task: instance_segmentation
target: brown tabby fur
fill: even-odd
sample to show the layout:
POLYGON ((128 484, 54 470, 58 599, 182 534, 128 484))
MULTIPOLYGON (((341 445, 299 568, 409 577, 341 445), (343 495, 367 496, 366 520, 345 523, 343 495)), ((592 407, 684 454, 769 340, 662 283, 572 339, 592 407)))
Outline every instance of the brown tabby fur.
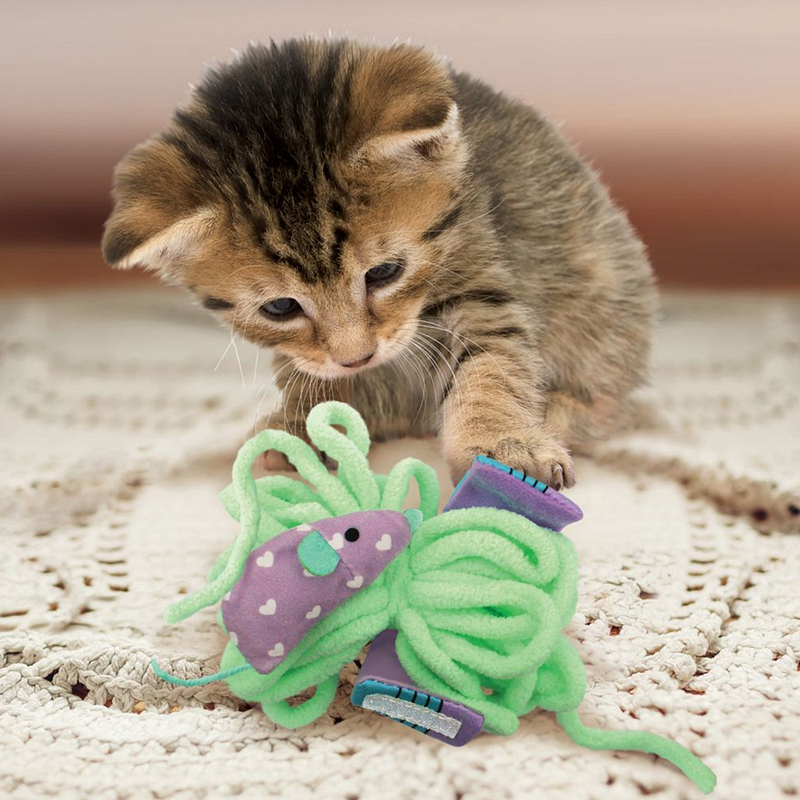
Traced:
POLYGON ((144 266, 189 289, 233 329, 258 344, 274 348, 277 380, 283 392, 283 409, 267 424, 296 430, 313 402, 337 397, 351 403, 363 414, 375 439, 437 431, 454 476, 464 471, 476 453, 485 453, 557 486, 574 482, 569 450, 608 434, 625 413, 628 393, 645 379, 656 295, 646 255, 622 211, 612 204, 603 186, 556 129, 531 109, 448 67, 423 49, 403 44, 384 49, 348 41, 291 40, 279 45, 252 47, 231 64, 212 70, 163 132, 128 153, 116 170, 115 206, 102 243, 107 262, 119 267, 144 266), (367 291, 364 275, 371 267, 396 259, 405 265, 398 281, 367 291), (275 298, 295 298, 306 312, 289 319, 268 319, 260 309, 275 298), (344 366, 374 353, 362 368, 344 366))

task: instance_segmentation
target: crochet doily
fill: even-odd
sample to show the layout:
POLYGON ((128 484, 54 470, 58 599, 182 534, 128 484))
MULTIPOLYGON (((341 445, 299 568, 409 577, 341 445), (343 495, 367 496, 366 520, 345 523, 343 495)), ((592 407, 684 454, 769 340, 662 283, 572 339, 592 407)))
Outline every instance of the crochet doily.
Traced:
MULTIPOLYGON (((279 729, 217 684, 189 689, 164 684, 149 671, 151 656, 176 674, 189 678, 215 671, 224 642, 210 610, 172 628, 163 622, 162 612, 178 595, 202 586, 208 567, 236 530, 215 496, 228 482, 232 459, 256 417, 275 405, 266 358, 238 343, 172 291, 129 290, 4 299, 0 309, 0 794, 17 798, 166 798, 269 797, 357 800, 397 798, 609 800, 694 797, 700 794, 673 767, 648 755, 586 751, 571 743, 549 714, 532 714, 513 738, 485 736, 457 750, 348 704, 356 666, 344 674, 342 690, 326 718, 297 732, 279 729)), ((568 630, 587 664, 590 685, 580 711, 587 725, 655 731, 687 745, 718 773, 718 797, 745 800, 790 797, 800 793, 800 425, 800 303, 796 297, 702 296, 669 296, 656 338, 653 382, 629 431, 577 462, 578 486, 569 494, 585 511, 585 520, 567 529, 582 555, 579 610, 568 630)), ((384 472, 403 455, 416 455, 446 473, 433 441, 403 441, 375 447, 372 467, 384 472)))

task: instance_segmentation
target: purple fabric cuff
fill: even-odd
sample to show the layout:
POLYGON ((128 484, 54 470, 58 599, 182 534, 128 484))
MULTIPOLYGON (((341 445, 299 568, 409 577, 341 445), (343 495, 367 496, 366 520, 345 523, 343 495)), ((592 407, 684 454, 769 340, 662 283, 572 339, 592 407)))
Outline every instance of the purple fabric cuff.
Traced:
POLYGON ((488 457, 478 455, 452 494, 444 510, 475 507, 490 507, 510 510, 523 516, 544 528, 559 532, 567 525, 582 519, 583 514, 577 505, 555 490, 541 482, 488 457))

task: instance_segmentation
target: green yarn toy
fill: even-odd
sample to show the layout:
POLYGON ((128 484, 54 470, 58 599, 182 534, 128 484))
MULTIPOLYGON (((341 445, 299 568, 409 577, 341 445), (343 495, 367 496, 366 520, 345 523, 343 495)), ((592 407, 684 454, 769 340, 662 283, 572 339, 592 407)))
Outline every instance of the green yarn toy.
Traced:
POLYGON ((342 667, 357 658, 366 644, 388 631, 397 631, 394 645, 401 669, 417 689, 408 703, 402 688, 385 702, 407 709, 425 732, 455 723, 443 714, 444 704, 469 710, 487 732, 509 736, 517 730, 520 717, 538 708, 554 712, 561 726, 574 742, 593 749, 637 750, 656 754, 672 762, 707 794, 715 786, 715 774, 686 748, 648 732, 608 731, 583 726, 576 710, 585 693, 586 673, 578 653, 562 632, 573 616, 577 599, 577 553, 569 539, 505 508, 479 507, 461 508, 438 514, 439 488, 434 469, 415 458, 402 460, 385 476, 373 474, 366 460, 371 440, 358 412, 343 403, 317 405, 307 418, 307 434, 317 449, 338 462, 338 475, 330 474, 310 445, 286 432, 266 430, 244 444, 234 462, 232 484, 220 494, 224 507, 242 526, 232 544, 217 558, 204 588, 168 608, 165 618, 174 623, 222 600, 218 620, 229 637, 218 674, 194 680, 178 680, 152 664, 159 677, 186 687, 224 678, 235 696, 260 704, 268 718, 291 729, 320 718, 333 700, 342 667), (302 479, 273 475, 254 480, 251 465, 266 450, 280 450, 293 463, 302 479), (412 481, 418 483, 420 509, 400 513, 412 481), (286 702, 310 691, 314 694, 300 702, 286 702))

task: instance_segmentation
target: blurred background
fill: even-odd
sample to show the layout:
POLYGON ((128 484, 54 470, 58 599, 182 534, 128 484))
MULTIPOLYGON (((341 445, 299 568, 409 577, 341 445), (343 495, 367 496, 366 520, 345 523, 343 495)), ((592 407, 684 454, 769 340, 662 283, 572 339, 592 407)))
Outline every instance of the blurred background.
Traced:
POLYGON ((280 39, 307 33, 345 35, 387 43, 397 38, 423 43, 452 58, 454 65, 547 112, 599 171, 643 235, 662 285, 686 287, 784 288, 800 286, 800 1, 788 0, 642 2, 611 0, 502 2, 406 0, 312 0, 308 2, 144 0, 135 3, 79 0, 67 3, 4 0, 0 6, 0 265, 0 291, 155 280, 142 274, 114 273, 103 265, 97 244, 108 209, 112 167, 129 147, 162 127, 190 84, 200 79, 204 66, 225 59, 252 40, 280 39))

